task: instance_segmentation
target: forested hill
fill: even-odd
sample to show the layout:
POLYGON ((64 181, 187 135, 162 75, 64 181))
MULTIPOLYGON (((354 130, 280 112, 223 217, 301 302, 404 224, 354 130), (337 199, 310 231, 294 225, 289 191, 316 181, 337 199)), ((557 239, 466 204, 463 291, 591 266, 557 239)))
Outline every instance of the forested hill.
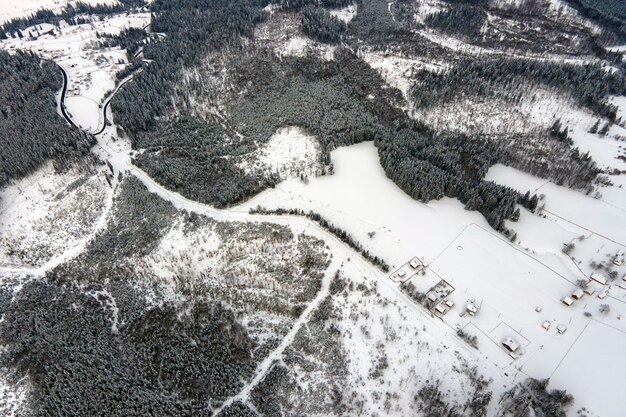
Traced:
POLYGON ((62 169, 89 152, 90 147, 95 143, 94 138, 71 126, 57 113, 55 97, 62 87, 62 75, 59 68, 53 63, 43 62, 35 56, 23 53, 12 55, 0 50, 0 187, 7 184, 10 180, 20 178, 32 172, 48 159, 53 159, 57 168, 62 169))
POLYGON ((622 0, 566 0, 568 4, 575 8, 582 16, 590 18, 599 24, 606 26, 615 31, 622 37, 622 42, 626 41, 626 2, 622 0))

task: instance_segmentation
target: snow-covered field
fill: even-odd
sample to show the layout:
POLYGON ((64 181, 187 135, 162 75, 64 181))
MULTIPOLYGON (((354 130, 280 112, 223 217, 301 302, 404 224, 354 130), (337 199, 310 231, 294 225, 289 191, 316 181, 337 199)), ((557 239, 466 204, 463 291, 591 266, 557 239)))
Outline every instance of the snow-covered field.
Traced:
MULTIPOLYGON (((12 19, 26 17, 35 13, 41 9, 48 9, 58 13, 62 11, 67 5, 73 5, 78 2, 75 0, 3 0, 0 10, 0 24, 12 19)), ((118 0, 80 0, 80 2, 92 5, 103 4, 113 5, 118 4, 118 0)))
MULTIPOLYGON (((540 205, 546 204, 541 216, 523 210, 520 222, 509 225, 519 233, 516 245, 491 230, 479 213, 466 211, 458 200, 444 199, 424 204, 411 199, 386 177, 378 162, 377 150, 370 142, 332 151, 335 175, 313 178, 308 185, 296 180, 288 180, 232 210, 243 211, 258 205, 268 208, 299 208, 316 211, 336 225, 348 231, 373 254, 382 257, 396 269, 415 255, 429 264, 429 275, 444 279, 455 289, 448 297, 456 304, 443 318, 452 333, 459 327, 478 338, 479 354, 483 361, 509 374, 545 378, 562 371, 562 363, 578 339, 586 340, 587 329, 599 325, 606 337, 596 343, 622 343, 621 335, 626 334, 626 291, 618 286, 626 267, 617 268, 619 280, 602 287, 598 284, 596 294, 585 296, 571 307, 561 304, 561 298, 572 295, 579 280, 587 280, 592 270, 587 263, 603 261, 626 247, 626 217, 623 210, 606 202, 499 165, 491 169, 487 178, 516 188, 546 194, 540 205), (514 361, 500 344, 507 337, 512 337, 522 345, 519 357, 514 361), (561 251, 563 245, 581 236, 585 237, 572 253, 574 261, 561 251), (482 307, 475 317, 460 317, 468 302, 472 301, 482 307), (599 307, 607 303, 611 312, 601 313, 599 307), (556 332, 559 325, 567 327, 563 335, 556 332), (541 327, 545 320, 551 324, 548 331, 541 327), (603 300, 596 297, 605 291, 608 295, 603 300), (367 233, 376 232, 372 239, 367 233), (612 331, 621 336, 613 338, 612 331)), ((617 356, 611 359, 620 365, 605 371, 605 378, 614 381, 601 401, 589 391, 577 390, 576 408, 585 407, 598 415, 607 410, 615 412, 621 408, 621 401, 605 402, 619 396, 619 370, 626 358, 617 356)), ((573 382, 562 378, 552 382, 551 387, 569 389, 573 382)), ((584 373, 587 366, 576 369, 580 378, 593 377, 584 373)), ((418 284, 423 277, 417 275, 412 278, 418 284)))
POLYGON ((233 210, 245 211, 258 205, 268 208, 300 208, 317 212, 330 219, 338 226, 348 231, 372 253, 381 256, 391 265, 403 264, 416 254, 428 262, 436 257, 456 235, 462 231, 468 224, 475 223, 488 227, 483 217, 475 212, 467 212, 459 201, 448 198, 426 204, 419 203, 408 196, 386 177, 379 163, 377 151, 371 141, 348 147, 340 148, 331 152, 336 174, 311 179, 308 185, 296 178, 280 183, 276 188, 262 193, 233 210), (377 232, 373 238, 368 237, 367 232, 377 232))
POLYGON ((596 416, 621 416, 626 408, 626 398, 620 388, 623 384, 626 373, 626 362, 623 358, 626 347, 626 334, 597 321, 591 321, 582 334, 575 342, 557 370, 552 376, 551 382, 556 385, 567 386, 569 391, 575 398, 579 399, 576 404, 584 405, 581 399, 593 400, 594 407, 592 410, 596 416))

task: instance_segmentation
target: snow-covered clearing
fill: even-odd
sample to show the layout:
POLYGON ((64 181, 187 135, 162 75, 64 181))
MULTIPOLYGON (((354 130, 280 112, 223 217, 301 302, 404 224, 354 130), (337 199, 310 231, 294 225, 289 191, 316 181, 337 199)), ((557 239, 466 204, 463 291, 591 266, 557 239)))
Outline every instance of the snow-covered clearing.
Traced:
POLYGON ((358 50, 357 54, 383 77, 385 82, 401 91, 406 101, 410 103, 409 92, 413 85, 413 78, 415 73, 420 70, 436 71, 445 70, 448 66, 444 63, 440 63, 418 59, 395 56, 387 53, 375 52, 367 52, 363 50, 358 50))
POLYGON ((447 3, 437 0, 423 0, 425 1, 420 1, 419 8, 417 12, 413 17, 417 23, 424 23, 425 19, 429 16, 444 10, 448 9, 447 3))
POLYGON ((296 36, 292 37, 280 47, 275 50, 279 56, 291 56, 302 57, 311 52, 317 52, 322 59, 328 60, 332 60, 334 56, 335 46, 323 44, 303 36, 296 36))
POLYGON ((474 222, 487 227, 487 223, 482 216, 475 212, 467 212, 459 201, 447 198, 427 204, 419 203, 408 196, 386 177, 378 159, 377 150, 370 141, 349 147, 340 148, 331 152, 336 174, 311 179, 310 184, 305 184, 298 179, 287 180, 251 199, 233 210, 241 212, 260 205, 267 208, 300 208, 317 212, 340 227, 348 231, 372 253, 382 257, 391 265, 399 265, 416 255, 429 261, 436 257, 457 234, 467 225, 474 222), (373 238, 368 237, 367 232, 377 232, 373 238))
POLYGON ((331 61, 334 57, 334 53, 337 47, 333 45, 325 44, 316 41, 308 37, 301 32, 299 20, 295 14, 277 11, 271 13, 269 20, 255 27, 254 37, 259 41, 270 46, 276 55, 281 56, 294 56, 301 57, 311 53, 317 54, 322 59, 331 61))
MULTIPOLYGON (((3 0, 0 9, 0 24, 12 19, 26 17, 35 13, 41 9, 48 9, 58 14, 69 5, 74 5, 79 1, 73 0, 3 0)), ((92 5, 103 4, 113 5, 118 4, 118 0, 80 0, 80 2, 92 5)))
POLYGON ((592 56, 584 56, 573 58, 569 56, 549 53, 525 53, 521 54, 513 50, 504 52, 500 49, 486 47, 470 44, 458 38, 430 29, 422 29, 418 33, 429 41, 452 51, 477 56, 485 56, 489 55, 498 56, 505 56, 513 58, 533 59, 537 60, 562 63, 566 63, 574 65, 583 65, 588 63, 598 61, 592 56))
POLYGON ((533 128, 545 130, 553 124, 556 118, 574 111, 573 104, 562 95, 544 88, 529 86, 524 98, 517 104, 512 104, 510 100, 499 98, 486 98, 475 95, 468 97, 460 97, 454 100, 434 107, 411 110, 412 117, 422 121, 437 130, 474 134, 504 134, 521 133, 528 134, 533 128))
POLYGON ((270 139, 269 142, 265 143, 252 155, 246 155, 244 160, 240 165, 243 169, 249 172, 268 171, 275 173, 282 179, 304 175, 308 176, 313 175, 318 168, 319 150, 319 145, 315 137, 309 135, 298 127, 287 127, 279 129, 270 139))
POLYGON ((0 190, 0 266, 7 268, 25 268, 41 267, 47 262, 75 246, 88 237, 99 220, 104 214, 107 206, 106 202, 111 192, 102 171, 97 171, 93 174, 72 170, 62 174, 55 173, 51 162, 34 173, 0 190))
POLYGON ((348 24, 357 14, 357 5, 358 4, 354 3, 340 9, 330 10, 330 14, 343 21, 348 24))

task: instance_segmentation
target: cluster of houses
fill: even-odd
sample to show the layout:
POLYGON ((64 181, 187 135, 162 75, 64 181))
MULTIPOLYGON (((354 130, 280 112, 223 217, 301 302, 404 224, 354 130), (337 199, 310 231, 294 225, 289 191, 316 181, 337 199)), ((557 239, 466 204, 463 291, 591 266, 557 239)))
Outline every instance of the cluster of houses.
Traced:
POLYGON ((407 281, 410 277, 424 269, 424 265, 418 258, 414 257, 408 263, 403 265, 400 269, 392 274, 390 278, 395 282, 403 282, 407 281))
MULTIPOLYGON (((450 298, 445 298, 435 306, 432 310, 439 316, 443 316, 451 310, 455 304, 450 298)), ((472 301, 468 302, 464 310, 459 314, 462 316, 468 315, 473 317, 478 313, 479 309, 477 305, 472 301)), ((428 295, 428 300, 434 304, 438 298, 435 292, 428 295)))
MULTIPOLYGON (((572 294, 561 299, 561 301, 564 305, 569 306, 573 305, 576 301, 581 299, 584 295, 591 296, 597 293, 597 298, 602 299, 606 298, 608 294, 608 290, 604 288, 608 282, 608 278, 600 272, 594 272, 590 275, 590 279, 585 287, 586 288, 577 288, 572 294)), ((624 283, 619 284, 620 288, 626 289, 626 274, 623 279, 624 283)))
POLYGON ((436 305, 434 309, 437 314, 442 316, 446 314, 454 305, 453 301, 449 299, 445 299, 440 302, 440 303, 436 305))
POLYGON ((572 292, 571 296, 567 296, 562 299, 562 303, 568 306, 571 306, 576 301, 581 299, 585 294, 585 293, 588 295, 592 295, 595 291, 595 290, 588 286, 584 291, 582 288, 578 288, 572 292))

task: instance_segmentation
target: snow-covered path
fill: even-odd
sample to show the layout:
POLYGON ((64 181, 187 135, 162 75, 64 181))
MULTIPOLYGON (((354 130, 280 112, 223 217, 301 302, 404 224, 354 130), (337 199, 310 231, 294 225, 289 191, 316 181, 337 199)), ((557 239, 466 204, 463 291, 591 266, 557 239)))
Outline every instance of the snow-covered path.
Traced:
POLYGON ((314 311, 326 297, 329 292, 330 283, 336 270, 340 267, 338 258, 333 258, 325 274, 321 288, 314 300, 310 302, 305 310, 295 322, 291 329, 283 339, 279 346, 270 353, 258 366, 254 378, 247 384, 242 389, 238 394, 225 401, 220 407, 215 410, 216 416, 223 409, 238 401, 245 402, 253 389, 263 378, 274 362, 281 359, 281 357, 286 348, 292 344, 299 330, 308 322, 309 318, 314 311))

